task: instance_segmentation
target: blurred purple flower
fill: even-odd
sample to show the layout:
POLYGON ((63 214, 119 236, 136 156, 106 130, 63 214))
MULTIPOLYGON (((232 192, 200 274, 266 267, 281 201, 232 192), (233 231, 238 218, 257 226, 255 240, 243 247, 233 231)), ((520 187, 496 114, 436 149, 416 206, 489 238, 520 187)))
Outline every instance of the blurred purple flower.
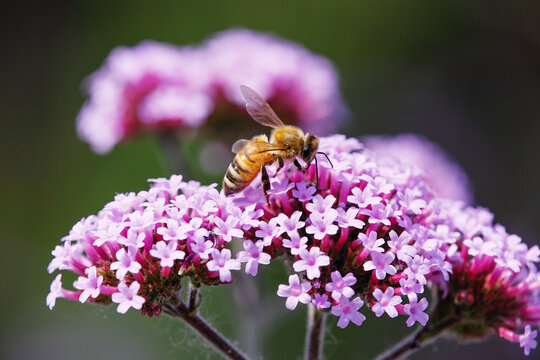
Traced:
MULTIPOLYGON (((421 136, 410 134, 403 134, 395 136, 368 136, 363 139, 366 146, 371 149, 382 154, 386 154, 397 157, 403 162, 412 165, 417 168, 416 172, 420 172, 423 179, 440 197, 445 198, 463 201, 470 204, 473 200, 473 196, 468 177, 461 167, 448 156, 440 147, 421 136)), ((420 202, 412 203, 412 200, 407 193, 403 201, 410 204, 410 211, 419 211, 418 207, 424 204, 420 202)))
POLYGON ((140 132, 171 128, 199 127, 214 108, 211 100, 204 90, 204 84, 201 79, 203 74, 200 64, 199 54, 192 48, 180 48, 165 44, 150 41, 146 41, 132 48, 120 47, 113 50, 100 68, 86 80, 86 88, 90 96, 77 117, 77 130, 81 138, 89 143, 96 153, 107 153, 119 142, 140 132))
POLYGON ((270 35, 239 29, 221 32, 198 47, 189 46, 177 47, 169 44, 147 41, 132 47, 118 47, 111 52, 102 66, 87 79, 85 85, 89 98, 82 108, 77 118, 77 130, 80 138, 89 143, 94 151, 101 154, 108 152, 118 143, 140 133, 182 129, 188 127, 200 128, 222 103, 233 104, 240 112, 244 104, 238 92, 239 85, 244 84, 257 88, 260 93, 272 102, 284 117, 284 121, 321 134, 334 130, 346 112, 338 86, 338 76, 330 61, 309 51, 300 45, 270 35))
POLYGON ((226 100, 244 107, 244 102, 238 91, 239 85, 246 85, 255 89, 277 109, 279 114, 287 114, 282 118, 286 123, 298 125, 306 130, 319 134, 327 134, 337 128, 345 113, 345 106, 340 95, 338 74, 329 59, 312 53, 301 45, 267 34, 244 29, 233 29, 219 33, 202 45, 202 50, 208 64, 210 73, 208 78, 214 94, 222 94, 226 100))

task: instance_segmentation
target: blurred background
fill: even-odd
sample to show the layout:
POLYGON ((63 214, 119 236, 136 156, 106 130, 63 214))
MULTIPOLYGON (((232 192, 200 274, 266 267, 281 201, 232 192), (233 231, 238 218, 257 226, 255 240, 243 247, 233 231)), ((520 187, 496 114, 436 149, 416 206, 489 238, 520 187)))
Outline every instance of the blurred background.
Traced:
MULTIPOLYGON (((147 189, 146 179, 168 175, 157 160, 155 139, 146 136, 121 145, 105 156, 96 155, 76 137, 74 120, 85 98, 81 85, 84 78, 99 67, 112 48, 151 39, 182 45, 198 43, 217 31, 239 26, 274 34, 298 42, 333 61, 340 74, 342 91, 351 113, 351 121, 339 131, 349 136, 411 132, 421 134, 445 148, 468 172, 475 191, 475 203, 489 208, 510 233, 519 234, 530 246, 539 242, 540 115, 540 3, 536 1, 330 1, 311 0, 260 2, 241 0, 230 2, 211 0, 202 2, 180 1, 97 1, 87 2, 35 1, 2 1, 0 15, 2 42, 0 94, 1 141, 2 239, 1 359, 97 359, 173 359, 214 358, 218 357, 183 325, 164 316, 150 319, 131 310, 127 315, 117 315, 115 307, 92 306, 60 299, 52 312, 44 304, 53 276, 46 273, 51 251, 79 218, 96 212, 117 193, 147 189)), ((335 327, 335 318, 329 320, 326 353, 327 358, 370 359, 409 332, 404 321, 390 321, 369 317, 362 327, 351 325, 344 331, 335 327)), ((290 313, 283 307, 284 317, 265 331, 264 359, 300 359, 304 343, 305 306, 290 313)), ((494 337, 485 342, 460 346, 453 340, 441 341, 419 352, 412 358, 475 359, 489 355, 492 360, 524 357, 519 346, 494 337)), ((231 287, 205 292, 203 311, 219 329, 236 339, 231 287)), ((277 263, 262 275, 270 295, 286 275, 277 263)))

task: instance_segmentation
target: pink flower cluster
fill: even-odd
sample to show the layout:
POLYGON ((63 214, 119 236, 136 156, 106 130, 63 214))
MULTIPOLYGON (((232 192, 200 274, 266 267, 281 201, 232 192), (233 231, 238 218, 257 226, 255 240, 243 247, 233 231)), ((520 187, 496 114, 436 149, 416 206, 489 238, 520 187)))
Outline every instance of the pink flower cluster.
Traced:
POLYGON ((479 337, 495 331, 505 339, 520 343, 527 356, 531 348, 535 348, 537 331, 530 328, 540 322, 540 275, 535 265, 540 259, 540 248, 536 245, 530 248, 516 235, 507 233, 502 225, 493 223, 493 215, 487 209, 467 207, 458 202, 441 201, 442 222, 436 226, 452 240, 446 250, 447 256, 453 267, 453 273, 445 287, 446 296, 441 302, 440 306, 450 308, 459 315, 467 313, 467 320, 455 330, 459 335, 467 337, 479 337))
POLYGON ((338 327, 346 327, 350 322, 359 325, 366 319, 360 310, 365 303, 377 316, 395 317, 400 314, 408 316, 406 323, 411 327, 416 321, 425 326, 429 319, 427 312, 428 302, 422 295, 426 286, 441 289, 441 299, 434 316, 454 316, 459 320, 452 330, 463 336, 482 336, 495 331, 508 340, 519 342, 527 355, 536 345, 537 330, 532 329, 540 320, 540 281, 535 263, 539 261, 540 251, 537 245, 529 249, 516 235, 508 235, 501 225, 492 225, 493 216, 485 209, 471 207, 460 201, 437 197, 424 179, 430 180, 418 167, 364 148, 356 140, 337 135, 321 139, 320 149, 328 154, 333 164, 319 160, 319 176, 316 180, 315 163, 304 173, 291 166, 273 176, 270 203, 266 203, 258 182, 239 194, 235 200, 238 204, 257 203, 259 208, 264 210, 263 221, 253 234, 257 240, 270 244, 265 250, 274 257, 285 256, 292 265, 293 274, 289 276, 288 283, 280 285, 277 293, 286 299, 286 307, 292 311, 300 303, 311 304, 338 317, 338 327))
POLYGON ((384 314, 392 318, 404 315, 408 326, 440 321, 441 313, 456 319, 452 330, 463 336, 482 336, 495 331, 510 341, 518 341, 527 354, 535 347, 537 330, 532 329, 540 320, 540 281, 535 263, 539 261, 540 251, 537 246, 529 248, 515 235, 509 235, 501 225, 492 225, 493 216, 486 210, 436 196, 415 167, 365 148, 357 140, 336 135, 320 139, 319 149, 327 154, 331 163, 323 155, 303 171, 288 163, 278 173, 276 164, 270 167, 271 187, 267 201, 259 178, 235 197, 226 197, 212 186, 202 186, 196 182, 184 182, 180 176, 155 180, 149 191, 119 195, 97 215, 81 220, 55 249, 48 271, 68 270, 80 275, 73 285, 75 290, 63 289, 59 275, 53 282, 46 303, 52 308, 57 297, 101 303, 117 302, 119 313, 132 307, 150 315, 155 314, 180 291, 182 277, 190 277, 192 282, 210 285, 231 283, 231 270, 239 270, 243 262, 245 272, 254 276, 273 259, 284 258, 291 267, 287 284, 280 284, 276 293, 285 299, 286 309, 294 310, 299 303, 312 305, 337 317, 339 327, 346 327, 351 322, 359 326, 366 318, 361 309, 370 309, 378 318, 384 314), (424 295, 426 286, 438 290, 440 298, 431 319, 426 312, 428 301, 424 295), (226 246, 236 238, 243 239, 243 250, 233 254, 226 246))
POLYGON ((407 163, 416 167, 419 176, 436 192, 439 197, 463 201, 467 203, 472 203, 473 197, 470 182, 464 170, 445 153, 440 147, 421 136, 412 134, 403 134, 395 136, 369 136, 362 139, 367 147, 379 153, 397 157, 403 162, 407 163))
POLYGON ((181 129, 185 127, 201 127, 223 101, 243 108, 244 104, 237 91, 239 85, 244 84, 254 87, 280 109, 280 113, 288 115, 286 121, 319 134, 331 131, 345 112, 338 85, 338 79, 335 69, 328 59, 313 54, 301 46, 269 35, 240 29, 221 32, 198 47, 185 46, 181 47, 148 41, 131 48, 120 47, 113 50, 101 68, 89 77, 86 87, 90 97, 81 110, 77 119, 77 130, 81 138, 89 143, 96 153, 106 153, 123 140, 139 133, 156 131, 162 129, 181 129))
POLYGON ((89 143, 96 153, 107 153, 119 142, 140 132, 171 128, 197 127, 203 124, 213 107, 212 100, 204 90, 201 75, 199 55, 191 48, 179 48, 168 44, 146 41, 132 48, 120 47, 113 50, 101 68, 87 79, 86 87, 90 97, 81 110, 77 118, 77 131, 80 137, 89 143))
POLYGON ((234 103, 244 110, 245 102, 238 91, 239 85, 248 85, 271 103, 287 123, 299 125, 303 129, 322 135, 327 134, 336 129, 345 112, 345 107, 340 93, 338 75, 333 65, 328 59, 312 53, 301 45, 270 35, 243 29, 236 29, 219 33, 201 46, 201 55, 207 63, 208 73, 207 79, 213 94, 223 96, 226 101, 234 103))
POLYGON ((286 298, 286 307, 292 311, 300 303, 311 303, 321 310, 326 309, 339 318, 338 327, 346 327, 351 321, 359 326, 366 318, 359 310, 365 303, 378 317, 386 313, 390 318, 402 314, 408 316, 407 325, 412 326, 416 321, 425 324, 429 317, 424 312, 428 301, 422 297, 430 275, 436 274, 447 279, 452 270, 443 250, 444 242, 437 238, 426 237, 430 230, 425 225, 433 214, 434 197, 424 182, 414 175, 413 169, 392 159, 382 159, 355 140, 336 135, 321 139, 320 150, 328 154, 333 164, 319 158, 318 180, 314 163, 304 173, 289 165, 273 177, 269 205, 257 183, 234 198, 237 204, 257 203, 256 209, 264 210, 260 225, 251 231, 252 241, 263 242, 266 252, 274 257, 285 256, 292 265, 294 272, 289 278, 289 283, 280 285, 277 294, 286 298))
POLYGON ((160 313, 162 305, 170 301, 181 290, 181 277, 190 277, 194 282, 209 285, 228 283, 232 281, 231 270, 240 270, 241 261, 249 262, 252 256, 243 256, 240 260, 232 258, 230 250, 224 247, 235 237, 243 237, 244 230, 251 227, 249 220, 242 209, 211 186, 202 186, 196 182, 184 182, 181 176, 174 176, 169 179, 153 179, 154 185, 147 191, 118 195, 96 215, 85 218, 78 222, 52 253, 54 257, 48 267, 50 273, 56 270, 68 270, 80 276, 73 284, 76 291, 63 289, 60 274, 53 282, 46 302, 50 308, 54 307, 56 298, 63 297, 83 302, 108 303, 113 302, 118 304, 118 312, 124 313, 131 307, 142 310, 143 314, 156 315, 160 313))

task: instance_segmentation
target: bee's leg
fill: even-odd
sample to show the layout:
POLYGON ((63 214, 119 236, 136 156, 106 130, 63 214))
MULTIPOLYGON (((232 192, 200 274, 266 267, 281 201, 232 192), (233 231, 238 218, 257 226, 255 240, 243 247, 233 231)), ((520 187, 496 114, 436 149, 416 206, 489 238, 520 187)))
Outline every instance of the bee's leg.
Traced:
POLYGON ((303 171, 304 171, 304 170, 296 158, 293 163, 294 163, 294 165, 299 169, 297 170, 303 171))
POLYGON ((268 174, 266 168, 267 164, 268 165, 272 163, 264 163, 261 168, 261 175, 263 187, 263 190, 267 200, 268 205, 270 205, 268 192, 270 189, 270 182, 268 174))
MULTIPOLYGON (((333 164, 327 154, 323 152, 317 152, 317 154, 321 154, 324 155, 331 166, 333 169, 333 164)), ((356 150, 351 151, 353 152, 356 150)), ((358 151, 361 152, 361 150, 358 151)))
POLYGON ((284 166, 284 162, 283 158, 279 157, 277 157, 278 164, 278 168, 275 173, 276 176, 283 167, 284 166))
POLYGON ((318 165, 317 158, 315 155, 314 159, 315 163, 316 175, 315 181, 316 179, 316 189, 320 189, 318 187, 319 178, 318 165))

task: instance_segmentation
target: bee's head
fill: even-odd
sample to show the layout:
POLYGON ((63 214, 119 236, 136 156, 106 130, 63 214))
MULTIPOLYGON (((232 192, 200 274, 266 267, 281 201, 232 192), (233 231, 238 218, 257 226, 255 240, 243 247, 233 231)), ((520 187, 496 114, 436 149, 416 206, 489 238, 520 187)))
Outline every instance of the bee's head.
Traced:
POLYGON ((313 160, 317 152, 319 144, 319 139, 315 136, 311 134, 307 133, 305 137, 304 144, 301 155, 302 158, 306 164, 310 164, 313 160))

